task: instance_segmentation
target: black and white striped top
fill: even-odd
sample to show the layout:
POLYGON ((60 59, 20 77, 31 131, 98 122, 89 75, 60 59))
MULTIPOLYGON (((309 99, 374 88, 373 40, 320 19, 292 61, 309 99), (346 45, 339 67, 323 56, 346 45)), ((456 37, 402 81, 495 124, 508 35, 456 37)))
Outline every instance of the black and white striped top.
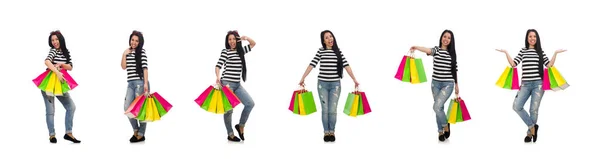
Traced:
POLYGON ((53 48, 51 49, 50 49, 49 53, 46 59, 46 60, 50 60, 52 64, 56 64, 60 63, 65 64, 71 64, 72 67, 72 62, 70 58, 67 60, 66 56, 60 51, 59 51, 54 48, 53 48), (69 61, 69 63, 66 62, 69 61))
MULTIPOLYGON (((433 56, 433 73, 432 78, 433 80, 444 81, 454 81, 454 78, 451 71, 451 57, 450 53, 446 50, 443 50, 437 46, 436 46, 431 49, 431 56, 433 56)), ((456 71, 458 71, 457 67, 459 66, 457 64, 455 67, 456 71)))
MULTIPOLYGON (((126 59, 126 63, 127 79, 128 81, 135 80, 140 80, 144 77, 140 77, 140 76, 136 71, 135 53, 135 49, 132 53, 127 54, 126 59)), ((142 71, 144 70, 142 69, 148 69, 147 58, 145 51, 141 53, 141 57, 142 71)))
MULTIPOLYGON (((240 82, 241 80, 242 68, 242 62, 236 50, 231 50, 223 49, 221 53, 221 55, 217 63, 216 67, 220 68, 218 69, 223 69, 223 65, 225 67, 223 72, 221 76, 221 80, 223 80, 233 82, 240 82)), ((252 50, 251 49, 250 45, 245 45, 243 51, 244 49, 244 55, 250 52, 252 50)))
MULTIPOLYGON (((327 81, 338 81, 341 79, 338 75, 337 68, 337 61, 338 63, 337 57, 333 50, 327 49, 323 49, 321 48, 316 54, 310 64, 314 69, 319 62, 320 62, 318 80, 327 81)), ((341 55, 342 63, 343 67, 350 66, 342 52, 341 55)))
MULTIPOLYGON (((516 66, 522 63, 521 79, 524 81, 541 80, 540 74, 538 68, 539 70, 539 57, 535 49, 522 48, 522 49, 519 54, 513 60, 516 66)), ((543 65, 546 66, 549 62, 549 60, 545 53, 542 53, 543 57, 543 65)))

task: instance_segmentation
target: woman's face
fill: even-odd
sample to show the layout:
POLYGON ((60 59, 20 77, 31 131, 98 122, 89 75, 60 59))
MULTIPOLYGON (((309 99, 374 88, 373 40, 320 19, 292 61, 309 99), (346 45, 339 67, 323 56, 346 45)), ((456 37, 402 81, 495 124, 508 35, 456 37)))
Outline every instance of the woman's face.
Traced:
POLYGON ((135 35, 133 35, 130 42, 130 46, 132 49, 136 49, 138 47, 139 43, 139 37, 135 35))
POLYGON ((533 32, 529 32, 527 36, 527 40, 530 46, 535 46, 537 40, 536 33, 532 31, 533 32))
POLYGON ((445 32, 447 33, 444 33, 442 39, 441 38, 442 45, 447 47, 450 43, 451 42, 451 38, 452 38, 450 33, 449 32, 445 32))
POLYGON ((229 35, 228 36, 228 43, 230 47, 230 49, 236 49, 236 43, 237 41, 235 35, 231 34, 229 35))
POLYGON ((52 35, 51 38, 51 42, 54 48, 56 49, 60 49, 60 43, 58 38, 57 35, 52 35))
POLYGON ((331 33, 327 32, 324 35, 324 41, 325 45, 329 48, 332 48, 334 43, 334 39, 335 40, 332 35, 331 33))

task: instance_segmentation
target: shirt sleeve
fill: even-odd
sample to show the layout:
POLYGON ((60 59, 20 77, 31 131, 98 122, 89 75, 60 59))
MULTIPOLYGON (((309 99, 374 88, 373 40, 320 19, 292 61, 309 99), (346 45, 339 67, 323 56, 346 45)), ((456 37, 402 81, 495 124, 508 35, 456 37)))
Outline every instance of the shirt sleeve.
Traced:
POLYGON ((343 53, 340 53, 342 61, 343 68, 344 67, 349 66, 349 64, 346 59, 343 53))
POLYGON ((440 48, 437 46, 433 46, 435 47, 431 48, 431 54, 428 56, 434 56, 439 52, 440 48))
POLYGON ((250 52, 251 52, 251 48, 250 45, 246 45, 245 47, 244 45, 244 54, 246 54, 250 52))
POLYGON ((315 56, 310 63, 310 67, 311 65, 314 69, 320 61, 321 57, 320 51, 319 53, 318 51, 315 55, 315 56))
POLYGON ((145 52, 142 52, 141 56, 141 60, 142 68, 148 68, 147 57, 145 52))
POLYGON ((515 64, 515 66, 519 65, 522 61, 523 57, 523 51, 522 49, 519 53, 513 60, 515 64))
POLYGON ((544 66, 547 66, 549 63, 549 58, 545 55, 547 54, 543 53, 543 58, 544 66))
POLYGON ((54 49, 51 49, 46 59, 47 60, 52 61, 50 62, 54 63, 54 59, 57 53, 56 52, 54 49))
POLYGON ((227 60, 228 58, 226 50, 223 50, 221 53, 221 54, 217 63, 216 66, 217 67, 220 69, 222 69, 222 68, 227 60))

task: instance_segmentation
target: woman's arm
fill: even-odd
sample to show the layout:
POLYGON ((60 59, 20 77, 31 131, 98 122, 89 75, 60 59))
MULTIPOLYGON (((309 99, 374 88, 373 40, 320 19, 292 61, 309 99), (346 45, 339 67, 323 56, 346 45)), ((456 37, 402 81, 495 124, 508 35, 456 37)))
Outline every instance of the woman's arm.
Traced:
MULTIPOLYGON (((549 62, 546 67, 552 67, 554 65, 556 58, 558 54, 567 51, 565 50, 561 49, 556 51, 555 52, 552 58, 549 62)), ((547 60, 547 57, 546 58, 547 60)))
POLYGON ((348 65, 343 68, 345 68, 347 72, 353 80, 355 84, 355 87, 358 87, 359 84, 356 79, 350 66, 348 65))
POLYGON ((314 66, 311 65, 307 66, 307 67, 299 83, 299 85, 303 86, 304 84, 305 79, 310 72, 312 71, 313 67, 314 66))
POLYGON ((418 51, 426 53, 428 56, 432 54, 432 52, 431 48, 428 48, 420 46, 412 46, 410 49, 411 52, 414 52, 414 50, 418 50, 418 51))
POLYGON ((126 58, 129 53, 131 53, 131 48, 130 50, 129 48, 125 50, 122 55, 121 66, 123 70, 125 70, 127 66, 126 63, 127 59, 126 61, 126 58))
MULTIPOLYGON (((516 67, 516 64, 514 60, 512 59, 507 51, 503 49, 496 49, 497 51, 502 52, 505 54, 508 62, 511 67, 516 67)), ((520 53, 519 55, 521 55, 520 53)))
POLYGON ((241 39, 244 40, 248 41, 251 49, 252 48, 256 45, 256 42, 252 39, 251 38, 246 36, 242 36, 241 39))

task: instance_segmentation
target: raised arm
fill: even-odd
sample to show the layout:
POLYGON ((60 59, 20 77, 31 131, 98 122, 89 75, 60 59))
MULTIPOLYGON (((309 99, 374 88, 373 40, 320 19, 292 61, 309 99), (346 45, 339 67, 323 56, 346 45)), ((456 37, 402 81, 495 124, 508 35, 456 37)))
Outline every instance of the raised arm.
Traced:
POLYGON ((132 52, 130 48, 129 48, 125 50, 122 55, 121 66, 123 70, 125 70, 127 66, 126 63, 127 59, 126 61, 126 56, 130 53, 132 52))
POLYGON ((428 48, 420 46, 412 46, 410 49, 411 52, 414 52, 414 50, 418 50, 418 51, 426 53, 428 56, 432 54, 432 49, 430 48, 428 48))
POLYGON ((245 40, 249 42, 250 48, 253 48, 256 44, 256 42, 251 38, 246 36, 242 36, 241 39, 241 40, 245 40))
MULTIPOLYGON (((512 57, 511 58, 509 54, 506 50, 502 49, 497 49, 495 50, 503 53, 504 53, 510 66, 512 67, 516 67, 517 63, 516 64, 512 57)), ((516 57, 520 59, 522 55, 520 52, 519 55, 520 56, 516 57)))

